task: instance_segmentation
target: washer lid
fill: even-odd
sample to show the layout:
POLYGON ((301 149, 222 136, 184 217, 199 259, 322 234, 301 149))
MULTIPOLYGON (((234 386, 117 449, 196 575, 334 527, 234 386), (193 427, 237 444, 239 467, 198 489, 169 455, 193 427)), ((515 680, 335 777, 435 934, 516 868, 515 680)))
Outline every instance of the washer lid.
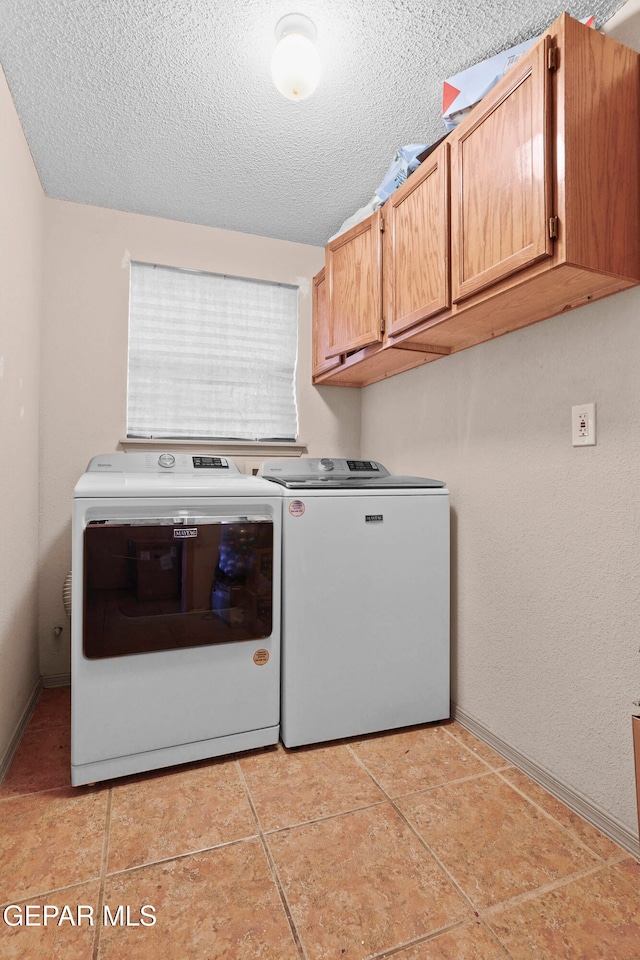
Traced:
POLYGON ((318 489, 337 488, 341 489, 422 488, 441 488, 446 485, 443 481, 411 476, 393 475, 378 461, 335 458, 302 458, 293 461, 284 459, 264 462, 262 470, 262 477, 290 489, 318 489))

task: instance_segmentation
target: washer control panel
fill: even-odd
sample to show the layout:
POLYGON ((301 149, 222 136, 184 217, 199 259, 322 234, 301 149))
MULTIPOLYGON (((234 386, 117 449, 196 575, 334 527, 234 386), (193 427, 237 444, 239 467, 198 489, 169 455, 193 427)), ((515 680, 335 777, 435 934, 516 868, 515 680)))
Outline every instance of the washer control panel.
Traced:
POLYGON ((389 471, 377 461, 336 458, 301 458, 266 462, 263 466, 262 473, 263 477, 274 480, 279 477, 284 479, 309 482, 318 481, 325 481, 339 482, 386 477, 390 476, 389 471))
POLYGON ((193 456, 192 459, 194 468, 199 469, 229 469, 229 460, 223 457, 211 456, 193 456))

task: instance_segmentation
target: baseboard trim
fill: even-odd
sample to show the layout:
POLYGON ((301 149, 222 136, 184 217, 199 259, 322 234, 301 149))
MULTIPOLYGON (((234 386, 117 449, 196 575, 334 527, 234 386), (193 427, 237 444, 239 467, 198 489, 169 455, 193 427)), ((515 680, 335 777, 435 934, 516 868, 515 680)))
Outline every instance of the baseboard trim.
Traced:
POLYGON ((638 839, 630 830, 579 794, 556 779, 551 774, 487 729, 485 726, 452 702, 451 707, 451 714, 454 719, 489 746, 529 776, 550 793, 636 858, 640 857, 640 847, 638 839))
POLYGON ((70 686, 71 681, 71 677, 70 673, 63 673, 54 675, 44 676, 41 678, 43 687, 48 688, 64 686, 70 686))
POLYGON ((0 783, 2 783, 11 763, 24 733, 43 686, 42 678, 38 678, 28 702, 24 709, 21 717, 10 741, 4 753, 0 758, 0 783))

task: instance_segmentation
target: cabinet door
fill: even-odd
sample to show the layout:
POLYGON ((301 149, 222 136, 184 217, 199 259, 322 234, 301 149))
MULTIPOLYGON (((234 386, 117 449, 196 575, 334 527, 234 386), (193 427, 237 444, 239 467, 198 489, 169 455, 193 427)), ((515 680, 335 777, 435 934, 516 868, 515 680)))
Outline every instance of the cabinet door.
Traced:
POLYGON ((553 253, 549 224, 552 196, 550 80, 547 41, 537 44, 520 59, 500 82, 474 110, 468 121, 452 140, 452 291, 455 303, 553 253))
POLYGON ((312 376, 317 376, 331 369, 340 365, 340 357, 327 358, 327 354, 329 339, 329 323, 327 285, 325 277, 325 267, 313 278, 313 315, 312 338, 312 376))
POLYGON ((389 256, 385 278, 389 288, 385 293, 389 334, 394 335, 419 322, 432 317, 450 306, 450 279, 449 260, 450 238, 449 209, 449 145, 445 143, 426 159, 399 190, 392 194, 384 208, 389 256))
POLYGON ((332 241, 327 246, 326 264, 329 292, 329 342, 327 355, 331 356, 356 350, 382 341, 382 245, 380 212, 377 212, 332 241))

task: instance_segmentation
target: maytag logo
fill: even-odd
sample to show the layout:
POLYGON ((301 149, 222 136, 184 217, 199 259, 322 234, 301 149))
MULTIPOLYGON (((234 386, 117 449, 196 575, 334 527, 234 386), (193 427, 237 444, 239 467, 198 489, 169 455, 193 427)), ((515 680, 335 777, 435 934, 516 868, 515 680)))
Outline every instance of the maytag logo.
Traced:
POLYGON ((197 537, 198 535, 198 528, 193 528, 179 527, 173 529, 173 535, 175 539, 183 539, 197 537))
POLYGON ((383 522, 383 514, 373 514, 371 515, 365 515, 365 522, 383 522))

